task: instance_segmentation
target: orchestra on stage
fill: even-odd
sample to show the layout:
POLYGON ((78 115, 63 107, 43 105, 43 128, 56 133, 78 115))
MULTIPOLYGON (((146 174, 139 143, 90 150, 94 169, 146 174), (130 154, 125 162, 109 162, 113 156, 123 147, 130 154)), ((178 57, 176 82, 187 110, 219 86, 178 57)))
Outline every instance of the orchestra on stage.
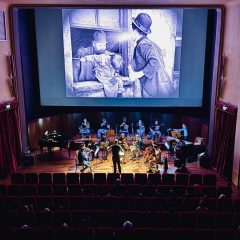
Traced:
POLYGON ((103 162, 108 159, 109 152, 119 147, 120 150, 116 157, 116 151, 114 150, 114 159, 120 159, 122 164, 125 164, 129 161, 133 161, 137 159, 142 159, 143 164, 147 166, 149 174, 150 173, 158 170, 159 165, 164 165, 164 171, 167 171, 169 158, 175 157, 174 166, 184 168, 189 157, 195 157, 198 153, 206 151, 206 146, 203 146, 201 138, 197 138, 196 142, 188 142, 188 129, 185 123, 182 124, 182 128, 176 129, 168 129, 164 131, 164 124, 156 120, 147 128, 140 118, 135 124, 130 124, 124 116, 122 122, 117 125, 114 132, 106 118, 102 118, 98 130, 94 133, 92 132, 90 122, 85 117, 79 127, 80 141, 79 141, 76 149, 76 140, 68 138, 60 134, 59 135, 55 129, 52 133, 45 132, 39 143, 42 152, 44 147, 47 147, 49 152, 51 152, 53 147, 58 146, 67 148, 69 151, 69 158, 70 156, 70 150, 75 150, 75 157, 77 164, 81 164, 92 171, 93 167, 92 166, 91 161, 95 159, 102 159, 98 162, 103 162), (165 150, 165 154, 161 153, 165 150), (62 141, 66 139, 66 142, 62 141))

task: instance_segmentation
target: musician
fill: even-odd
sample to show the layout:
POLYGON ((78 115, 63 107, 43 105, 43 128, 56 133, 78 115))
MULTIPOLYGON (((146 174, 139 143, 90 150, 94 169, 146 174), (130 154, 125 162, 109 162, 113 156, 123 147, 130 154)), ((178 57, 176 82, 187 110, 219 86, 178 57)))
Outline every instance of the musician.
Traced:
POLYGON ((121 147, 122 147, 123 151, 123 161, 125 161, 125 152, 127 151, 124 151, 129 149, 129 147, 127 137, 126 138, 125 133, 121 133, 121 135, 118 139, 118 142, 121 147))
POLYGON ((162 136, 161 132, 161 128, 162 124, 160 125, 158 121, 159 120, 155 120, 154 124, 152 124, 151 128, 150 126, 150 131, 154 138, 155 134, 158 134, 160 140, 161 134, 162 136))
POLYGON ((128 145, 128 141, 126 136, 125 133, 121 133, 120 137, 118 139, 118 143, 126 150, 127 150, 129 146, 128 145))
POLYGON ((58 134, 56 130, 53 130, 53 131, 51 135, 52 138, 57 138, 58 137, 62 135, 58 134))
POLYGON ((143 145, 142 140, 139 135, 136 135, 136 137, 133 141, 133 145, 131 147, 130 145, 130 150, 132 153, 133 154, 132 159, 137 157, 138 154, 138 157, 142 157, 142 151, 143 145))
POLYGON ((120 128, 119 133, 125 133, 126 136, 130 135, 129 134, 129 129, 128 131, 129 126, 126 121, 126 116, 125 118, 124 116, 123 121, 120 125, 120 128))
POLYGON ((123 151, 122 147, 118 144, 118 140, 116 139, 115 138, 115 143, 108 148, 108 151, 112 150, 112 158, 114 169, 114 173, 116 173, 116 170, 118 164, 118 170, 121 175, 121 171, 120 156, 120 151, 123 151))
POLYGON ((92 141, 91 135, 88 139, 88 140, 85 141, 85 146, 90 149, 91 153, 91 159, 93 159, 95 155, 94 154, 96 150, 96 147, 99 145, 97 144, 92 141))
POLYGON ((76 152, 77 156, 79 165, 83 164, 84 166, 89 167, 92 172, 92 167, 90 161, 90 152, 91 152, 89 148, 87 148, 85 144, 76 152))
POLYGON ((102 150, 104 154, 103 159, 105 159, 106 160, 108 156, 108 152, 107 149, 109 145, 109 142, 107 138, 107 135, 103 133, 101 138, 100 138, 98 146, 96 146, 96 150, 94 154, 95 158, 99 158, 98 154, 100 149, 101 150, 102 150))
POLYGON ((185 142, 188 138, 188 130, 186 124, 182 123, 182 128, 180 129, 172 129, 175 131, 182 131, 183 133, 183 140, 185 140, 185 142))
POLYGON ((110 129, 110 126, 107 122, 105 118, 102 118, 102 123, 101 121, 100 128, 99 127, 97 135, 99 139, 100 137, 101 139, 102 134, 107 134, 108 129, 110 129))
POLYGON ((137 132, 140 138, 142 139, 143 137, 144 131, 145 133, 145 128, 144 124, 140 118, 137 124, 136 123, 137 128, 137 132))
POLYGON ((161 157, 161 151, 160 147, 156 146, 155 148, 154 146, 154 152, 151 156, 151 157, 148 162, 148 169, 149 167, 148 173, 151 173, 152 171, 153 164, 154 165, 158 166, 156 165, 159 164, 166 164, 162 162, 161 157))
POLYGON ((157 145, 155 141, 153 140, 155 139, 151 139, 151 145, 145 149, 144 157, 145 161, 146 164, 155 154, 155 151, 157 147, 157 145))
POLYGON ((186 124, 183 123, 182 125, 182 129, 179 129, 183 131, 183 138, 185 141, 188 140, 188 130, 186 124))
POLYGON ((43 148, 45 145, 48 149, 49 154, 50 153, 52 152, 52 148, 55 143, 57 143, 57 140, 58 142, 61 136, 62 135, 58 134, 56 130, 53 130, 52 134, 47 131, 45 131, 43 137, 42 136, 42 140, 39 141, 39 144, 41 148, 41 153, 43 153, 43 148))
POLYGON ((185 168, 186 164, 186 160, 188 153, 187 151, 189 150, 187 148, 184 140, 180 140, 179 142, 178 140, 176 151, 176 156, 180 161, 182 169, 183 168, 185 168))
POLYGON ((82 122, 80 127, 79 128, 81 134, 85 133, 89 135, 90 133, 90 123, 86 120, 88 119, 84 118, 83 122, 82 122))

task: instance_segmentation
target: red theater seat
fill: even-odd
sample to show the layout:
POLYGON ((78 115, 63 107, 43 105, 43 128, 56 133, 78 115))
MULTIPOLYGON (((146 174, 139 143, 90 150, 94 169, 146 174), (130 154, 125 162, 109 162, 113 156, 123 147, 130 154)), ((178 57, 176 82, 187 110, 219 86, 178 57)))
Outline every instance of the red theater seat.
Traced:
POLYGON ((107 176, 107 184, 114 184, 118 178, 119 180, 120 178, 120 174, 118 173, 108 173, 107 176))
POLYGON ((204 174, 203 177, 203 185, 206 186, 216 186, 217 178, 216 174, 204 174))
POLYGON ((134 182, 134 177, 133 173, 122 173, 121 176, 121 180, 122 184, 133 184, 134 182))
POLYGON ((80 178, 79 173, 67 173, 66 176, 67 183, 68 185, 71 184, 79 184, 80 183, 80 179, 78 178, 80 178))
POLYGON ((25 173, 25 183, 28 184, 38 184, 38 174, 36 173, 25 173))
POLYGON ((166 173, 162 174, 162 180, 161 184, 164 185, 171 185, 175 184, 174 176, 175 178, 174 174, 169 174, 166 173))
POLYGON ((176 174, 176 178, 175 183, 177 185, 188 185, 189 180, 189 176, 190 175, 186 174, 182 173, 184 174, 176 174))
POLYGON ((147 174, 145 173, 135 173, 135 184, 146 185, 147 183, 147 174))
POLYGON ((52 177, 51 173, 39 173, 39 177, 38 175, 39 179, 39 184, 52 184, 52 177))
POLYGON ((52 174, 53 184, 66 184, 66 182, 65 173, 54 173, 52 174))
POLYGON ((106 184, 106 180, 107 182, 106 177, 106 173, 94 173, 94 183, 97 184, 106 184))
POLYGON ((91 173, 81 173, 80 176, 80 183, 83 184, 93 184, 93 174, 91 173))
POLYGON ((192 185, 197 184, 202 185, 202 175, 200 174, 191 174, 189 177, 189 185, 192 185))
POLYGON ((24 178, 24 174, 20 173, 13 173, 11 176, 11 183, 14 184, 24 184, 25 182, 24 178))

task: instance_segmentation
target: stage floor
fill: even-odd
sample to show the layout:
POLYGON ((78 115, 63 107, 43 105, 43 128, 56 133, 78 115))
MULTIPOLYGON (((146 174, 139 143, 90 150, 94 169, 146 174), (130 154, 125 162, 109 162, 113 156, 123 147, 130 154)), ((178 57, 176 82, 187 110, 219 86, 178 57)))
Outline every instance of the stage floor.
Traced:
MULTIPOLYGON (((29 172, 34 172, 38 173, 43 172, 51 172, 49 173, 62 172, 67 173, 71 172, 75 172, 75 159, 76 151, 71 151, 70 159, 68 156, 68 152, 64 149, 60 150, 56 148, 54 152, 50 154, 45 151, 42 155, 40 151, 36 151, 36 158, 34 164, 30 166, 23 166, 17 170, 20 172, 24 173, 29 172)), ((148 165, 144 163, 146 159, 142 158, 137 158, 132 161, 130 153, 129 151, 126 158, 126 163, 121 163, 122 173, 146 173, 148 170, 148 165)), ((107 160, 97 159, 92 160, 91 163, 93 168, 92 173, 99 173, 103 172, 105 173, 109 173, 113 172, 113 166, 111 158, 112 156, 110 151, 107 160)), ((186 164, 186 170, 185 172, 190 174, 195 173, 205 174, 210 173, 217 173, 212 169, 207 169, 200 167, 198 161, 186 164)), ((177 173, 180 171, 174 165, 173 159, 169 158, 169 167, 167 173, 177 173)), ((217 174, 217 180, 219 185, 228 185, 224 178, 217 174)), ((159 165, 159 173, 163 174, 163 165, 159 165)), ((82 172, 91 172, 89 168, 85 168, 82 172)), ((167 153, 167 151, 162 151, 162 159, 167 153)), ((0 182, 8 183, 10 178, 1 181, 0 182)), ((79 168, 76 172, 80 172, 79 168)))

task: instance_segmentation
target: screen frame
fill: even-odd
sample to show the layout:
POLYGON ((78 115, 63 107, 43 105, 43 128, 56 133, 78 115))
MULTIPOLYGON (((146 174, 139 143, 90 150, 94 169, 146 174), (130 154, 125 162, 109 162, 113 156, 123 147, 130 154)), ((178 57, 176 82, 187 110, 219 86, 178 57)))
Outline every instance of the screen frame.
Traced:
MULTIPOLYGON (((10 22, 12 26, 14 22, 13 15, 19 9, 47 8, 55 8, 64 9, 79 8, 95 8, 103 9, 107 8, 111 9, 120 8, 143 8, 150 9, 159 8, 163 9, 172 8, 184 8, 188 9, 195 8, 199 8, 218 9, 221 11, 220 24, 221 26, 219 36, 220 36, 219 43, 219 55, 221 56, 223 45, 224 22, 225 16, 225 6, 220 4, 175 4, 171 5, 167 4, 160 4, 153 1, 151 3, 145 4, 138 0, 139 4, 136 7, 137 1, 132 4, 127 1, 123 0, 120 4, 116 2, 112 3, 105 3, 99 4, 98 1, 90 1, 86 3, 76 4, 13 4, 9 6, 9 11, 10 22)), ((173 109, 173 113, 177 107, 177 109, 188 110, 192 110, 197 109, 197 111, 206 109, 206 98, 207 96, 205 82, 204 80, 202 106, 197 107, 181 106, 115 106, 114 107, 105 105, 95 106, 51 106, 41 105, 39 89, 38 90, 37 112, 41 114, 46 111, 47 112, 51 112, 52 109, 55 112, 66 112, 83 111, 91 109, 93 110, 97 109, 100 111, 114 111, 118 109, 130 111, 139 111, 140 108, 147 109, 150 111, 156 109, 163 109, 161 110, 173 109)), ((23 84, 23 77, 21 71, 17 71, 18 81, 18 93, 19 98, 25 95, 23 92, 22 87, 19 88, 20 85, 23 84)), ((12 42, 13 49, 17 52, 18 50, 16 45, 18 33, 14 32, 14 27, 10 29, 13 37, 12 42)), ((16 54, 15 60, 17 69, 21 69, 21 61, 20 54, 16 54)), ((216 92, 216 96, 218 99, 219 80, 217 77, 215 86, 212 86, 216 92)), ((219 73, 219 57, 218 58, 218 63, 214 67, 217 72, 217 76, 219 73)), ((209 101, 211 101, 211 95, 209 101)))

